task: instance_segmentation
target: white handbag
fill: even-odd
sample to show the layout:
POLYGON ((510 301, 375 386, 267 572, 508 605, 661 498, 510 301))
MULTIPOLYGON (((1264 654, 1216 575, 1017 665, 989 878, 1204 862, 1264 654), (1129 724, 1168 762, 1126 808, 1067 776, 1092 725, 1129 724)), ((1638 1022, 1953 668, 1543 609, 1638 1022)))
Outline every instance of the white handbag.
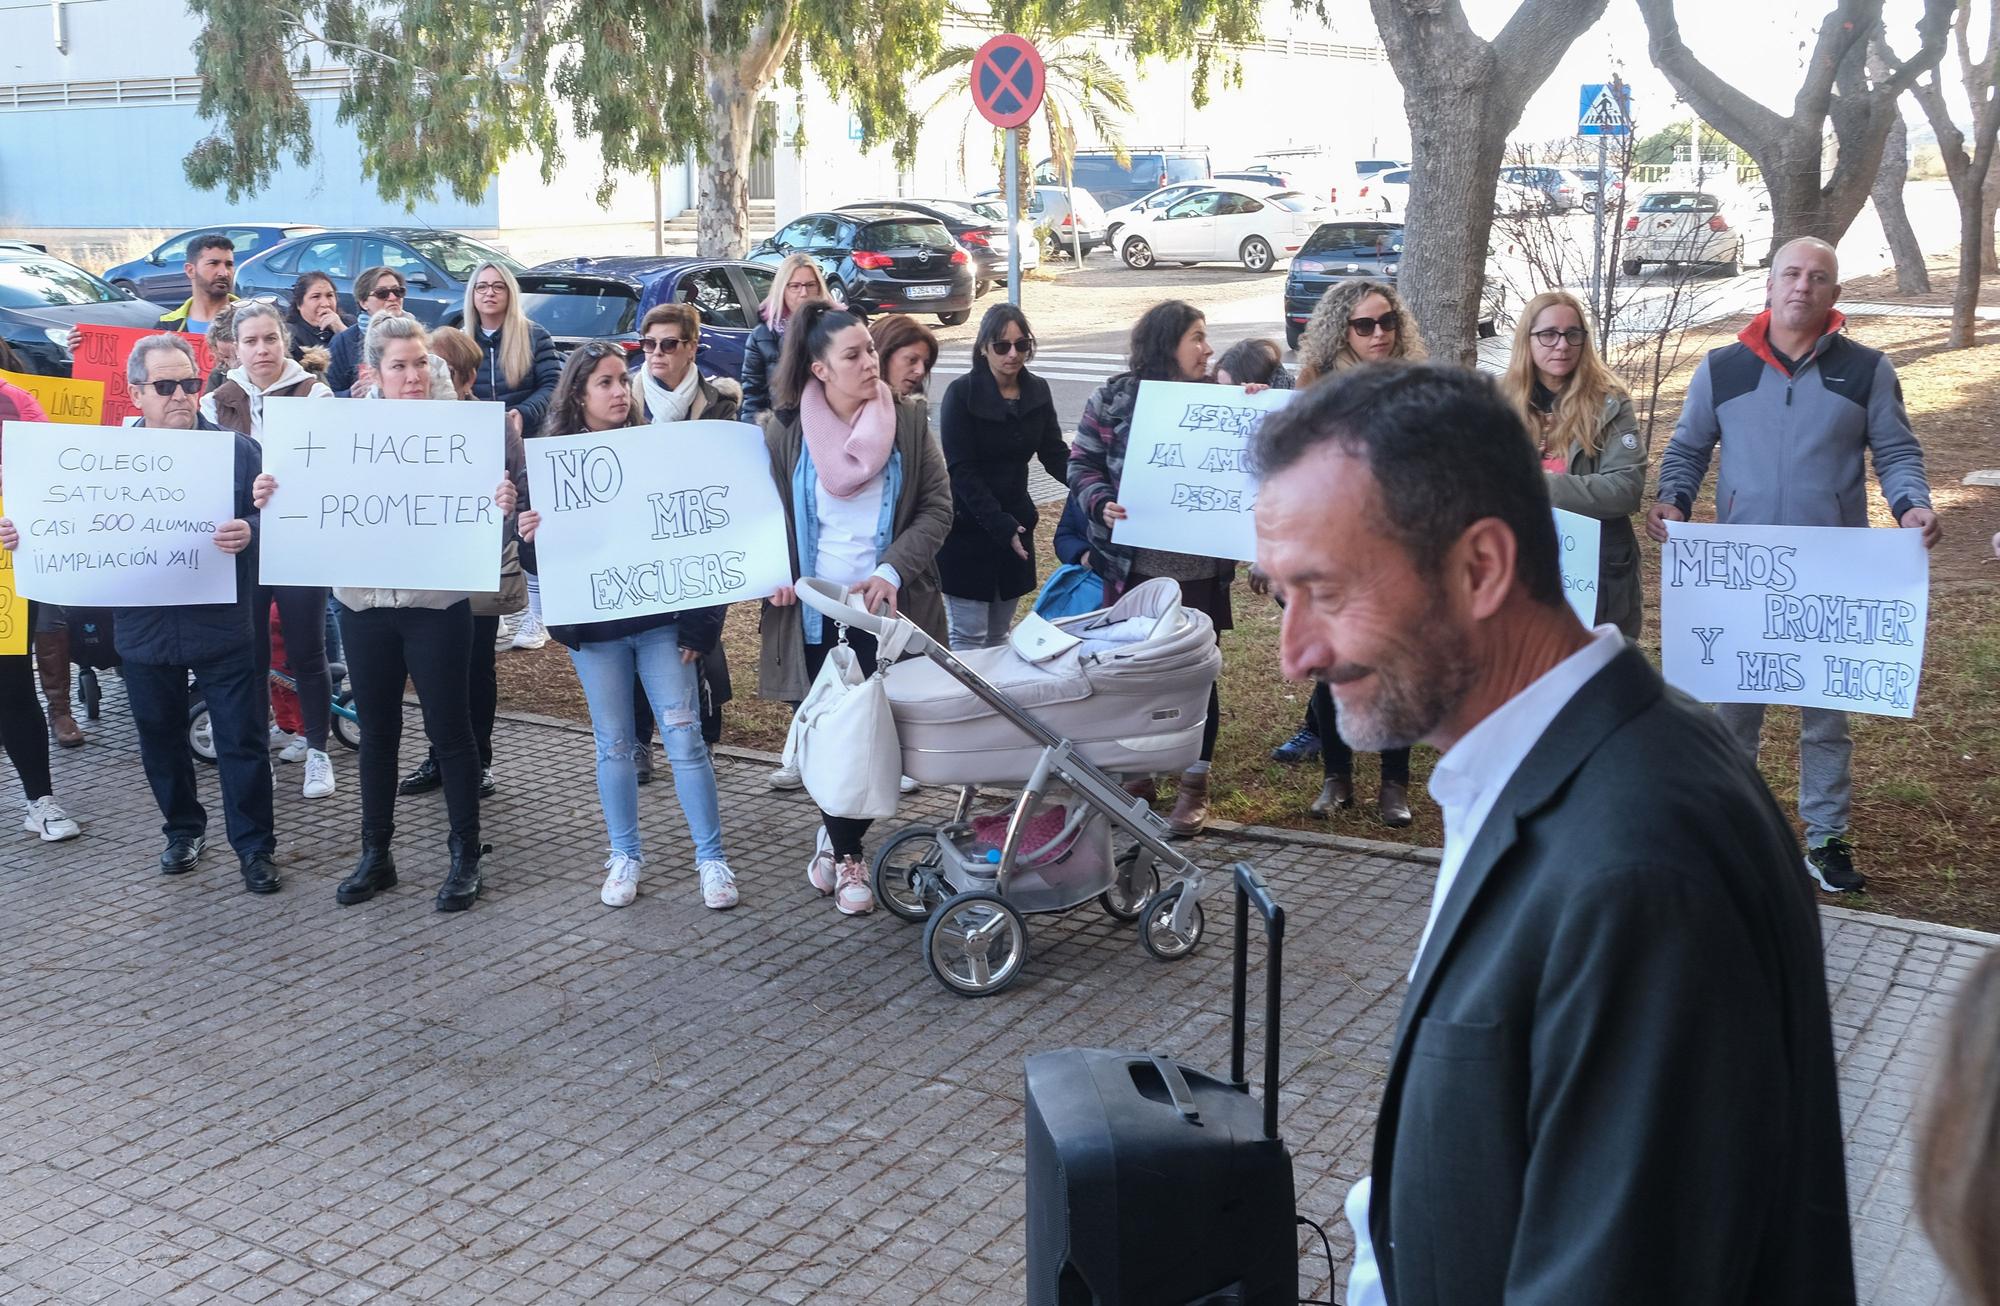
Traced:
POLYGON ((832 816, 857 819, 882 819, 896 814, 902 769, 899 738, 881 674, 863 676, 855 653, 844 638, 833 647, 793 719, 784 749, 784 763, 798 767, 804 786, 822 812, 832 816))

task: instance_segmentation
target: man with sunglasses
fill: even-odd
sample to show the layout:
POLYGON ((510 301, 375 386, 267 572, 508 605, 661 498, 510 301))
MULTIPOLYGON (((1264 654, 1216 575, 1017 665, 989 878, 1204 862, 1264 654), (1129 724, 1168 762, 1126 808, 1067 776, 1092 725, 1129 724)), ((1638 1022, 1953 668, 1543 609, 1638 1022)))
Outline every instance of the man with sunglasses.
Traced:
MULTIPOLYGON (((235 559, 238 599, 226 604, 122 608, 114 611, 114 632, 130 706, 138 729, 143 769, 165 820, 166 846, 159 859, 161 873, 178 876, 195 870, 206 843, 207 814, 197 798, 195 768, 186 737, 189 674, 198 682, 208 709, 216 749, 227 833, 249 893, 274 893, 281 887, 273 861, 275 846, 271 765, 267 752, 267 689, 253 662, 251 597, 256 591, 256 519, 250 488, 262 468, 257 444, 240 434, 234 436, 234 499, 237 517, 217 525, 215 547, 235 559)), ((140 339, 127 359, 128 387, 141 416, 135 425, 171 432, 221 429, 201 417, 197 405, 203 382, 187 342, 171 334, 140 339)))
POLYGON ((330 358, 325 380, 337 397, 361 397, 375 381, 362 362, 362 348, 368 325, 375 316, 400 316, 406 311, 406 284, 402 275, 393 269, 377 265, 363 270, 354 280, 354 294, 360 310, 356 323, 334 336, 328 347, 330 358))

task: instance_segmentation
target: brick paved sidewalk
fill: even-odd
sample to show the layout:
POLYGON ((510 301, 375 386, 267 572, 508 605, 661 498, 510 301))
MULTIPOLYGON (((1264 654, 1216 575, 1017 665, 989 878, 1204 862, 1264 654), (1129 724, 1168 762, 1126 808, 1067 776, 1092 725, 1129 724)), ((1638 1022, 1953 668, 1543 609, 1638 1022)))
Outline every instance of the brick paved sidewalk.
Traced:
MULTIPOLYGON (((1161 964, 1095 908, 1034 923, 1032 963, 1015 989, 978 1003, 947 995, 923 969, 916 929, 887 916, 841 919, 800 874, 814 821, 804 797, 767 792, 759 762, 719 760, 726 826, 744 905, 728 914, 703 910, 665 765, 642 803, 653 861, 634 907, 612 912, 597 903, 602 847, 588 735, 561 725, 503 721, 497 743, 502 793, 487 804, 488 894, 471 913, 440 917, 430 903, 444 866, 442 806, 435 795, 403 801, 397 850, 403 885, 366 906, 336 908, 331 891, 355 852, 354 755, 339 755, 340 796, 304 803, 298 767, 280 767, 283 894, 248 897, 218 836, 199 874, 170 880, 152 869, 159 839, 115 678, 87 750, 57 753, 58 792, 87 828, 81 841, 45 847, 20 834, 0 869, 0 1132, 0 1302, 1005 1302, 1022 1297, 1021 1061, 1029 1051, 1077 1043, 1151 1049, 1226 1067, 1228 897, 1210 900, 1208 945, 1185 962, 1161 964)), ((1255 859, 1290 911, 1282 1121, 1296 1160, 1300 1210, 1323 1220, 1347 1255, 1339 1202, 1366 1157, 1404 970, 1424 918, 1434 859, 1298 839, 1209 838, 1196 845, 1204 860, 1255 859)), ((1939 1277, 1908 1214, 1908 1118, 1945 993, 1992 939, 1829 910, 1826 921, 1864 1301, 1940 1302, 1939 1277)), ((1308 1296, 1328 1295, 1315 1241, 1301 1279, 1308 1296)), ((918 796, 912 818, 943 805, 935 790, 918 796)))

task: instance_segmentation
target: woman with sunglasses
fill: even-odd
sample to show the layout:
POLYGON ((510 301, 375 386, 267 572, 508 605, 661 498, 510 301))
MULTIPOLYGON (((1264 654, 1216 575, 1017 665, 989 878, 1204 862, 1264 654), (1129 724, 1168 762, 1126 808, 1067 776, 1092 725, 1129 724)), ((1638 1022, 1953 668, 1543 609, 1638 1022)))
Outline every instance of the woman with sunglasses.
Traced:
POLYGON ((999 302, 986 311, 975 338, 970 371, 946 388, 940 410, 942 445, 951 481, 955 517, 938 558, 952 648, 960 651, 1004 644, 1021 597, 1037 588, 1034 548, 1038 513, 1028 489, 1030 464, 1037 459, 1058 483, 1067 479, 1069 455, 1048 383, 1027 369, 1036 344, 1027 317, 1018 306, 999 302))
POLYGON ((1650 446, 1639 430, 1629 392, 1594 349, 1583 304, 1571 293, 1553 289, 1531 299, 1518 320, 1510 362, 1498 385, 1518 411, 1538 445, 1553 506, 1601 521, 1596 623, 1616 625, 1628 639, 1638 639, 1642 623, 1642 591, 1634 515, 1641 510, 1650 446))
POLYGON ((808 253, 791 253, 778 265, 771 289, 759 312, 761 320, 746 342, 740 378, 743 392, 742 419, 752 421, 772 407, 769 379, 776 369, 782 349, 783 336, 792 315, 808 300, 830 298, 823 272, 808 253))
MULTIPOLYGON (((1298 387, 1302 389, 1346 369, 1386 361, 1421 362, 1429 355, 1414 321, 1393 286, 1365 278, 1339 283, 1321 297, 1300 339, 1298 387)), ((1353 752, 1338 735, 1336 703, 1325 683, 1316 683, 1309 704, 1307 722, 1320 739, 1323 779, 1321 794, 1309 805, 1311 813, 1324 817, 1354 807, 1353 752)), ((1390 828, 1407 827, 1413 819, 1408 803, 1410 749, 1404 748, 1381 752, 1377 815, 1390 828)))
MULTIPOLYGON (((1172 299, 1148 309, 1131 330, 1129 370, 1112 377, 1087 400, 1068 464, 1068 484, 1086 518, 1092 567, 1105 579, 1107 605, 1146 579, 1169 576, 1180 585, 1183 605, 1208 614, 1218 635, 1233 628, 1230 589, 1236 564, 1232 561, 1114 543, 1112 527, 1129 514, 1117 498, 1127 456, 1138 389, 1143 381, 1207 382, 1213 351, 1208 342, 1205 316, 1190 304, 1172 299)), ((1209 772, 1219 726, 1219 694, 1211 687, 1199 760, 1180 776, 1176 801, 1167 822, 1171 835, 1189 838, 1204 829, 1209 815, 1209 772)), ((1151 802, 1153 780, 1150 776, 1130 788, 1151 802)))
MULTIPOLYGON (((634 901, 643 857, 638 808, 634 685, 639 682, 663 728, 677 796, 694 844, 704 905, 719 910, 736 906, 739 894, 724 852, 716 781, 708 748, 701 734, 697 664, 719 642, 726 607, 714 606, 551 628, 550 634, 567 649, 587 699, 595 742, 597 788, 611 847, 599 901, 620 908, 634 901)), ((562 370, 540 435, 554 436, 614 430, 646 425, 631 391, 623 348, 597 340, 572 351, 562 370)), ((520 538, 532 548, 540 515, 530 508, 519 517, 520 538)))
POLYGON ((328 347, 330 357, 325 380, 338 397, 362 397, 374 382, 373 372, 366 372, 364 353, 366 330, 375 317, 402 314, 405 310, 406 286, 401 274, 388 267, 379 265, 365 269, 356 276, 353 285, 355 298, 360 310, 355 323, 336 335, 328 347))

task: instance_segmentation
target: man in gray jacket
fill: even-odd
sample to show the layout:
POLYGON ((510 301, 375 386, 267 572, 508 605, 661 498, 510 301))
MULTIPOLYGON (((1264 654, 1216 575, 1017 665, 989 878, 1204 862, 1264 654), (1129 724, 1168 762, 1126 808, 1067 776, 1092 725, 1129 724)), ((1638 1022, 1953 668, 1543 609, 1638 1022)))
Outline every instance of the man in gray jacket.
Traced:
MULTIPOLYGON (((1859 528, 1868 526, 1865 457, 1872 457, 1877 478, 1900 527, 1921 530, 1926 547, 1934 547, 1942 533, 1931 503, 1920 446, 1910 427, 1896 374, 1887 357, 1840 334, 1846 320, 1833 306, 1840 293, 1836 251, 1822 240, 1805 236, 1782 247, 1771 264, 1766 310, 1741 331, 1737 343, 1709 353, 1696 370, 1662 466, 1657 498, 1647 517, 1648 535, 1664 542, 1667 522, 1687 520, 1718 440, 1724 447, 1715 495, 1718 523, 1859 528)), ((1866 882, 1854 868, 1848 833, 1852 744, 1845 711, 1802 707, 1800 813, 1807 829, 1807 868, 1826 891, 1860 890, 1866 882)), ((1763 703, 1717 704, 1722 723, 1755 760, 1764 716, 1763 703)))

